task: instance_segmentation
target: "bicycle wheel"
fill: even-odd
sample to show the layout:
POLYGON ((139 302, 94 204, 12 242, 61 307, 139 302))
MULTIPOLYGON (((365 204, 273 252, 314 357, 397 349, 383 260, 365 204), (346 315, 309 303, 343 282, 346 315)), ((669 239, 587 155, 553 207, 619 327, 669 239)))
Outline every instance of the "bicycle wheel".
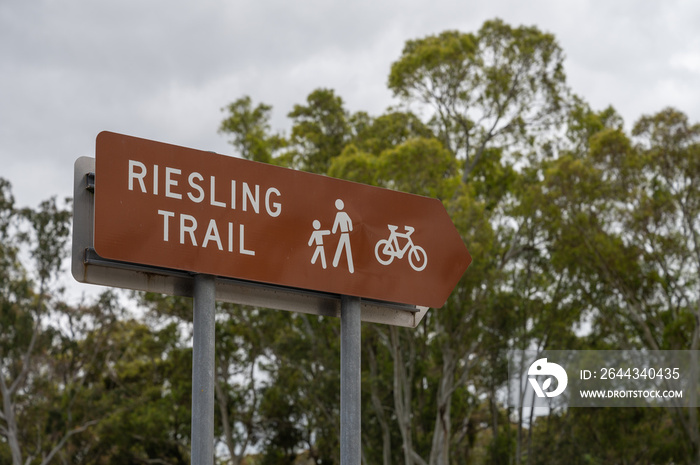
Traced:
POLYGON ((388 239, 384 239, 379 241, 378 241, 375 247, 375 256, 379 263, 383 265, 389 265, 393 261, 394 257, 393 250, 388 239))
POLYGON ((427 265, 427 255, 425 251, 422 247, 414 245, 411 249, 409 253, 409 262, 412 268, 416 271, 422 271, 427 265))

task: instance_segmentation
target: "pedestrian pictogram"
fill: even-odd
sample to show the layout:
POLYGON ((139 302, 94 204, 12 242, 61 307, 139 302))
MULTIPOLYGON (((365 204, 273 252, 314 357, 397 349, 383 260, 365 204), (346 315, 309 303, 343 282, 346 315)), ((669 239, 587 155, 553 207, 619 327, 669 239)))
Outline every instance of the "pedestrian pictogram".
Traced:
POLYGON ((350 241, 350 234, 353 230, 353 224, 348 214, 344 211, 345 205, 342 199, 337 199, 335 202, 336 213, 332 228, 332 232, 326 229, 321 229, 321 223, 318 219, 313 221, 314 230, 309 238, 308 245, 311 246, 316 245, 310 264, 315 264, 320 256, 322 269, 326 269, 326 258, 323 237, 333 234, 339 236, 339 238, 332 264, 334 268, 338 268, 344 251, 345 253, 349 273, 354 273, 354 266, 350 241))
POLYGON ((414 244, 411 235, 416 229, 410 226, 404 226, 405 233, 398 233, 398 226, 394 225, 386 225, 390 231, 389 238, 378 241, 375 247, 375 256, 378 262, 384 265, 390 265, 395 258, 401 260, 408 251, 408 260, 411 267, 416 271, 422 271, 427 265, 427 254, 423 248, 414 244), (407 240, 402 248, 399 244, 399 238, 407 240))
POLYGON ((340 238, 333 261, 333 267, 338 267, 343 250, 345 251, 349 272, 354 274, 354 268, 350 243, 350 236, 349 234, 353 229, 352 221, 347 213, 343 211, 344 207, 344 202, 340 199, 336 199, 335 204, 337 211, 332 231, 333 235, 340 231, 340 238))
POLYGON ((309 240, 308 245, 310 246, 317 245, 310 263, 314 265, 320 256, 322 268, 326 270, 326 262, 325 251, 323 243, 323 236, 329 235, 332 233, 328 230, 321 230, 321 224, 319 220, 313 220, 313 226, 314 230, 309 240))

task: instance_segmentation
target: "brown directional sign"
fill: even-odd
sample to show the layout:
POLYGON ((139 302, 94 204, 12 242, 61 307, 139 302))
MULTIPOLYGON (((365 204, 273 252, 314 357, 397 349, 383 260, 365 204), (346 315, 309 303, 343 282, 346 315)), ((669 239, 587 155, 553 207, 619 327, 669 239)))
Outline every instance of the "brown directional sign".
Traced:
POLYGON ((441 307, 471 261, 471 257, 442 204, 439 200, 393 191, 188 148, 103 131, 96 139, 94 250, 103 258, 152 266, 176 269, 283 286, 413 305, 441 307))

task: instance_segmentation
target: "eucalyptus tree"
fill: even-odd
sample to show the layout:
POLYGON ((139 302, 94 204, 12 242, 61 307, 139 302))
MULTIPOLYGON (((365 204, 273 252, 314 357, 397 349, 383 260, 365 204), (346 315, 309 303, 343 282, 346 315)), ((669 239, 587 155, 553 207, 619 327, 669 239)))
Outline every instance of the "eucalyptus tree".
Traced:
POLYGON ((272 106, 260 103, 253 108, 252 99, 248 96, 244 96, 221 109, 229 114, 220 125, 218 133, 232 135, 230 142, 235 148, 238 154, 245 159, 267 163, 273 162, 276 152, 285 145, 285 139, 278 135, 271 133, 270 122, 272 106))
MULTIPOLYGON (((532 179, 543 150, 563 126, 570 97, 563 69, 563 53, 554 37, 534 27, 512 27, 499 20, 486 21, 477 33, 446 32, 407 42, 400 58, 391 65, 389 88, 409 105, 416 105, 459 166, 458 184, 444 200, 472 253, 474 261, 445 307, 434 312, 425 323, 431 325, 432 340, 441 355, 439 363, 443 370, 437 384, 438 392, 433 439, 427 462, 431 464, 449 464, 467 425, 463 415, 450 416, 452 397, 468 385, 476 392, 485 392, 489 400, 494 445, 500 442, 499 434, 509 435, 509 421, 501 428, 496 391, 505 381, 505 353, 518 339, 523 346, 535 335, 528 327, 549 328, 536 308, 545 303, 555 309, 563 299, 562 292, 542 299, 556 289, 556 277, 548 267, 541 243, 540 225, 524 207, 527 185, 532 179)), ((416 457, 406 455, 406 464, 421 463, 416 457)), ((548 313, 552 319, 560 315, 548 313)))
POLYGON ((536 166, 557 132, 563 127, 570 97, 563 70, 563 54, 554 37, 533 27, 512 27, 499 20, 487 21, 477 33, 448 32, 407 42, 402 54, 391 67, 388 86, 405 106, 374 117, 362 113, 350 114, 332 90, 318 89, 288 115, 292 120, 291 135, 273 163, 442 199, 475 259, 444 308, 430 312, 419 330, 374 327, 365 347, 366 369, 382 383, 369 383, 371 395, 365 409, 377 413, 373 424, 382 440, 363 449, 385 463, 398 456, 404 464, 447 464, 463 456, 474 433, 471 418, 486 397, 494 443, 503 442, 505 455, 510 453, 510 421, 505 421, 495 393, 505 381, 506 350, 534 339, 541 344, 570 337, 566 329, 551 339, 531 329, 554 332, 569 325, 580 316, 569 307, 566 319, 559 325, 552 323, 560 317, 565 295, 548 263, 540 221, 531 218, 526 207, 529 183, 538 177, 536 166), (391 360, 391 373, 377 371, 390 366, 379 361, 391 360), (380 387, 391 389, 391 396, 381 395, 380 387), (538 305, 550 309, 540 313, 538 305))
POLYGON ((489 146, 508 146, 531 143, 534 137, 559 124, 566 102, 568 94, 563 66, 564 55, 554 36, 535 27, 513 27, 498 19, 485 22, 477 33, 449 31, 406 42, 400 58, 392 64, 388 84, 394 95, 410 102, 417 102, 427 107, 427 115, 446 147, 463 161, 462 180, 468 181, 473 170, 487 154, 489 146))
POLYGON ((97 421, 78 399, 83 395, 85 382, 83 368, 91 356, 74 351, 71 333, 79 325, 75 324, 80 312, 61 301, 58 277, 60 273, 69 231, 70 213, 55 198, 42 202, 37 209, 16 209, 9 182, 0 178, 0 398, 2 402, 0 410, 0 448, 9 448, 9 458, 14 465, 20 465, 32 462, 46 464, 62 453, 68 442, 94 425, 97 421), (62 327, 59 322, 64 318, 68 320, 62 327))
MULTIPOLYGON (((543 179, 532 207, 543 219, 550 242, 551 259, 558 272, 567 275, 575 285, 572 290, 585 304, 592 326, 591 342, 603 348, 696 350, 699 344, 700 326, 699 300, 700 288, 699 259, 700 199, 697 187, 700 180, 700 125, 690 123, 686 115, 669 107, 655 114, 640 118, 629 135, 623 130, 620 118, 608 109, 600 113, 580 111, 575 133, 584 139, 574 147, 584 148, 567 152, 543 166, 543 179)), ((686 455, 695 457, 693 463, 700 463, 700 432, 697 419, 697 409, 676 409, 673 414, 685 436, 686 455)))

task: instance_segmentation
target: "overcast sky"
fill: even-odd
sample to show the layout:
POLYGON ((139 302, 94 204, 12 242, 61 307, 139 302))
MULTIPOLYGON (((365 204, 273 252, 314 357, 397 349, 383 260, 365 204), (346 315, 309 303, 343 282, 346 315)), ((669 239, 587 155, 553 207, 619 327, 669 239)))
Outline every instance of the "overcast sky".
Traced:
POLYGON ((498 17, 512 25, 534 25, 556 36, 566 55, 566 71, 571 88, 598 110, 612 104, 630 124, 643 114, 650 114, 670 105, 686 112, 694 123, 700 121, 700 2, 696 0, 604 0, 576 1, 556 0, 424 1, 342 0, 247 1, 241 0, 0 0, 0 176, 10 180, 19 206, 34 206, 51 195, 71 196, 73 161, 80 156, 94 156, 95 137, 102 129, 194 148, 232 154, 232 147, 217 132, 223 106, 244 95, 273 106, 274 129, 285 130, 287 113, 317 87, 333 88, 344 100, 350 111, 364 110, 377 116, 394 102, 386 86, 390 65, 399 56, 405 41, 453 29, 475 33, 485 20, 498 17))

